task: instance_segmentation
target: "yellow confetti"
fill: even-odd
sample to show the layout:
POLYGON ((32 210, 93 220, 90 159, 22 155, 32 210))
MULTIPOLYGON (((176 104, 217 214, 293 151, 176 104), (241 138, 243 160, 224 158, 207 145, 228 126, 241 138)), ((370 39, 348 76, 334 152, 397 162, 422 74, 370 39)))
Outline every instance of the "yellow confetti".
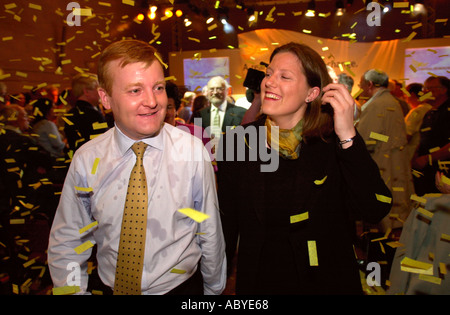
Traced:
POLYGON ((10 219, 10 223, 11 225, 16 224, 25 224, 25 219, 10 219))
POLYGON ((93 222, 88 225, 84 227, 79 230, 79 233, 82 234, 87 231, 93 227, 97 226, 99 224, 97 223, 99 222, 95 221, 93 222))
POLYGON ((188 40, 194 41, 200 43, 200 40, 196 38, 190 37, 188 37, 188 40))
POLYGON ((168 67, 168 65, 164 63, 160 56, 158 56, 160 55, 156 53, 154 54, 155 56, 163 66, 167 69, 168 67))
POLYGON ((98 165, 100 161, 100 158, 96 158, 94 161, 91 172, 92 175, 95 175, 97 171, 98 165))
POLYGON ((396 248, 405 246, 405 245, 397 241, 392 241, 394 242, 387 242, 386 245, 390 246, 392 248, 396 248))
POLYGON ((88 192, 92 192, 93 190, 93 188, 89 187, 83 187, 75 186, 75 189, 79 191, 88 192))
POLYGON ((433 273, 433 266, 432 264, 419 261, 411 259, 412 258, 405 257, 401 262, 401 270, 404 271, 414 273, 432 275, 433 273))
POLYGON ((168 76, 170 77, 166 77, 165 80, 166 81, 177 81, 176 77, 174 76, 168 76))
POLYGON ((108 128, 108 126, 107 122, 102 123, 96 122, 92 124, 93 129, 95 130, 99 129, 108 128))
POLYGON ((37 5, 35 4, 29 3, 29 8, 37 10, 42 10, 42 6, 41 5, 37 5))
POLYGON ((122 0, 122 3, 128 5, 133 6, 135 5, 135 1, 133 0, 122 0))
MULTIPOLYGON (((410 28, 414 29, 418 28, 424 25, 421 24, 423 23, 417 23, 415 24, 410 28)), ((429 48, 428 50, 430 50, 429 48)))
POLYGON ((400 2, 396 1, 398 2, 393 2, 393 8, 408 8, 409 6, 409 2, 400 2))
POLYGON ((426 204, 427 200, 426 198, 417 196, 417 195, 414 194, 410 196, 410 199, 416 201, 420 203, 426 204))
POLYGON ((64 122, 69 125, 73 125, 73 124, 70 120, 65 117, 61 117, 64 122))
POLYGON ((23 72, 17 71, 16 72, 16 76, 21 76, 19 77, 27 78, 28 76, 28 74, 23 72))
POLYGON ((74 8, 73 11, 73 15, 78 16, 92 16, 92 9, 88 8, 74 8))
POLYGON ((449 185, 450 185, 450 178, 446 177, 445 175, 441 175, 441 183, 443 183, 449 185))
POLYGON ((389 136, 383 135, 375 132, 371 132, 369 136, 370 138, 384 142, 388 142, 389 138, 389 136))
POLYGON ((189 208, 182 208, 184 209, 180 209, 177 211, 189 217, 195 221, 199 223, 203 222, 205 220, 211 216, 196 210, 189 208))
POLYGON ((179 274, 183 274, 187 272, 184 270, 174 268, 169 272, 179 274))
POLYGON ((382 195, 378 194, 374 194, 376 195, 376 199, 381 202, 388 203, 390 204, 392 200, 392 198, 382 195))
POLYGON ((449 241, 450 243, 450 235, 443 233, 441 235, 441 240, 445 241, 449 241))
POLYGON ((420 280, 426 281, 434 284, 441 285, 442 279, 438 277, 430 275, 420 274, 419 277, 420 280))
POLYGON ((23 267, 26 268, 27 268, 35 263, 36 263, 36 259, 39 257, 35 257, 37 258, 34 258, 30 260, 23 264, 23 267))
POLYGON ((434 214, 431 212, 421 207, 418 207, 417 212, 429 218, 432 218, 434 214))
POLYGON ((412 32, 407 38, 402 41, 404 42, 408 42, 412 40, 417 34, 416 32, 412 32))
POLYGON ((91 56, 92 59, 95 59, 97 57, 102 53, 100 52, 97 53, 91 56))
POLYGON ((440 274, 445 275, 447 274, 447 271, 446 264, 441 262, 439 264, 439 270, 440 274))
POLYGON ((209 32, 210 31, 211 31, 217 28, 218 27, 216 23, 212 25, 207 28, 209 32))
POLYGON ((427 99, 434 99, 431 91, 423 95, 419 98, 419 102, 420 100, 421 102, 427 99))
POLYGON ((326 175, 323 179, 319 180, 315 180, 314 183, 316 185, 322 185, 325 181, 327 178, 327 177, 326 175))
POLYGON ((93 247, 95 245, 90 241, 89 240, 79 246, 75 248, 74 249, 77 254, 80 254, 89 249, 93 247))
POLYGON ((9 3, 11 4, 5 4, 4 6, 6 10, 10 10, 15 8, 18 6, 14 3, 9 3))
POLYGON ((303 213, 291 216, 290 217, 290 222, 291 224, 303 221, 309 219, 309 213, 307 212, 305 212, 303 213))
POLYGON ((319 265, 318 262, 317 250, 316 241, 312 240, 311 240, 307 242, 308 246, 308 249, 310 266, 317 266, 319 265))
POLYGON ((65 286, 63 287, 56 287, 52 288, 52 291, 53 295, 71 295, 81 291, 79 286, 65 286))

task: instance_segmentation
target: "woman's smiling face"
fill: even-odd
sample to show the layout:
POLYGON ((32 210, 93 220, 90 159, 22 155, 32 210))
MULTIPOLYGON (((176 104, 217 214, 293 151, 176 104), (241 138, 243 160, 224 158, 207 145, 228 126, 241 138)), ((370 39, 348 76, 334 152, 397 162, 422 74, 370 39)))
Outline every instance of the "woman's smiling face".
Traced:
POLYGON ((313 88, 309 86, 301 63, 297 56, 290 52, 280 52, 274 56, 266 71, 266 75, 261 84, 262 112, 270 117, 280 128, 287 129, 293 128, 303 117, 307 106, 307 99, 309 103, 315 98, 317 93, 312 93, 313 88))

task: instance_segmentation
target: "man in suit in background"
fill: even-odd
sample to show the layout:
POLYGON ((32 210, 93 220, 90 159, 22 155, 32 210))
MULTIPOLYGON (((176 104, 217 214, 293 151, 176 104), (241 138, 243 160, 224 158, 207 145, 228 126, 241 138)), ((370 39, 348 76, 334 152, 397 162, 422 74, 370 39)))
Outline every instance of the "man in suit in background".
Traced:
POLYGON ((359 86, 363 91, 360 96, 368 97, 368 101, 362 105, 360 119, 356 126, 358 131, 366 142, 367 149, 378 166, 383 179, 393 195, 393 204, 390 214, 395 216, 386 216, 380 223, 379 229, 384 232, 389 228, 398 228, 402 226, 402 222, 393 218, 397 217, 404 222, 411 211, 410 197, 414 190, 408 153, 405 147, 407 143, 406 130, 402 109, 398 102, 388 89, 389 78, 387 74, 383 71, 372 69, 365 72, 361 78, 359 86), (393 189, 400 187, 402 189, 393 189))
POLYGON ((211 105, 211 106, 202 109, 196 117, 200 117, 202 119, 201 126, 208 131, 211 137, 211 147, 213 147, 213 154, 214 152, 214 146, 218 144, 222 133, 226 132, 227 127, 239 126, 246 111, 245 108, 237 106, 227 101, 227 94, 229 86, 226 80, 223 77, 217 76, 210 79, 207 85, 207 96, 211 105))

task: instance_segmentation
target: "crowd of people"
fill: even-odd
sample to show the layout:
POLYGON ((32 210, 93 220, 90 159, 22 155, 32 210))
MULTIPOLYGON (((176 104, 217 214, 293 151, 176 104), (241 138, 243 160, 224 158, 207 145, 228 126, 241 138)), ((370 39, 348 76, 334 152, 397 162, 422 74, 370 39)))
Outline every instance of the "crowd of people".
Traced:
MULTIPOLYGON (((121 237, 122 214, 129 171, 134 163, 133 142, 143 142, 149 146, 144 156, 150 193, 147 241, 141 285, 144 294, 221 294, 230 278, 236 276, 236 294, 362 294, 358 262, 366 260, 373 239, 379 236, 398 241, 416 206, 413 196, 450 195, 450 184, 447 177, 450 160, 450 80, 446 77, 431 76, 424 82, 414 82, 405 86, 378 69, 367 70, 359 81, 360 92, 356 100, 350 95, 355 79, 345 74, 333 75, 316 52, 304 45, 291 43, 276 49, 272 54, 260 91, 255 91, 249 108, 239 107, 231 95, 229 83, 221 76, 211 78, 202 93, 194 92, 165 79, 154 48, 141 42, 124 40, 113 44, 104 51, 100 59, 98 74, 82 73, 73 78, 71 86, 63 91, 54 86, 34 89, 29 93, 8 94, 5 85, 1 83, 0 108, 0 294, 46 294, 41 287, 67 287, 68 261, 79 262, 83 269, 80 291, 115 292, 117 248, 121 237), (215 160, 219 150, 230 150, 228 144, 239 131, 232 130, 237 126, 264 128, 265 150, 276 150, 281 158, 276 172, 260 172, 261 160, 215 160), (196 226, 172 209, 191 208, 207 214, 210 218, 196 226), (96 245, 96 257, 89 248, 81 254, 72 250, 87 241, 96 245), (201 151, 201 159, 173 159, 173 155, 189 156, 195 148, 201 151), (80 237, 79 230, 95 222, 97 231, 80 237), (364 245, 357 232, 376 231, 364 245), (354 246, 362 249, 361 260, 355 259, 354 246), (345 291, 336 292, 335 283, 344 284, 345 291)), ((237 141, 244 141, 245 157, 251 156, 252 146, 248 134, 237 141)), ((387 281, 394 254, 388 259, 387 281)))

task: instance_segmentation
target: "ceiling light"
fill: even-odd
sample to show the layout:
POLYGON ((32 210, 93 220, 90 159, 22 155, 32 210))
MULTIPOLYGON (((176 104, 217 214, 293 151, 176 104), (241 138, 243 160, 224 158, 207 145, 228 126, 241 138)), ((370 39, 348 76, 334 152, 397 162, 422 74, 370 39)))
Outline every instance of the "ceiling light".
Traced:
POLYGON ((343 15, 345 11, 344 7, 344 3, 343 0, 337 0, 336 3, 336 16, 341 16, 343 15))
POLYGON ((311 0, 308 4, 307 8, 307 12, 306 12, 305 16, 312 17, 316 16, 315 15, 315 0, 311 0))
POLYGON ((414 4, 413 8, 413 12, 416 13, 425 13, 426 10, 424 5, 422 3, 418 2, 414 4))
POLYGON ((173 13, 172 9, 166 9, 164 15, 165 13, 165 16, 169 18, 173 16, 173 13))
POLYGON ((139 21, 143 21, 145 17, 144 14, 141 13, 137 15, 136 19, 139 21))

